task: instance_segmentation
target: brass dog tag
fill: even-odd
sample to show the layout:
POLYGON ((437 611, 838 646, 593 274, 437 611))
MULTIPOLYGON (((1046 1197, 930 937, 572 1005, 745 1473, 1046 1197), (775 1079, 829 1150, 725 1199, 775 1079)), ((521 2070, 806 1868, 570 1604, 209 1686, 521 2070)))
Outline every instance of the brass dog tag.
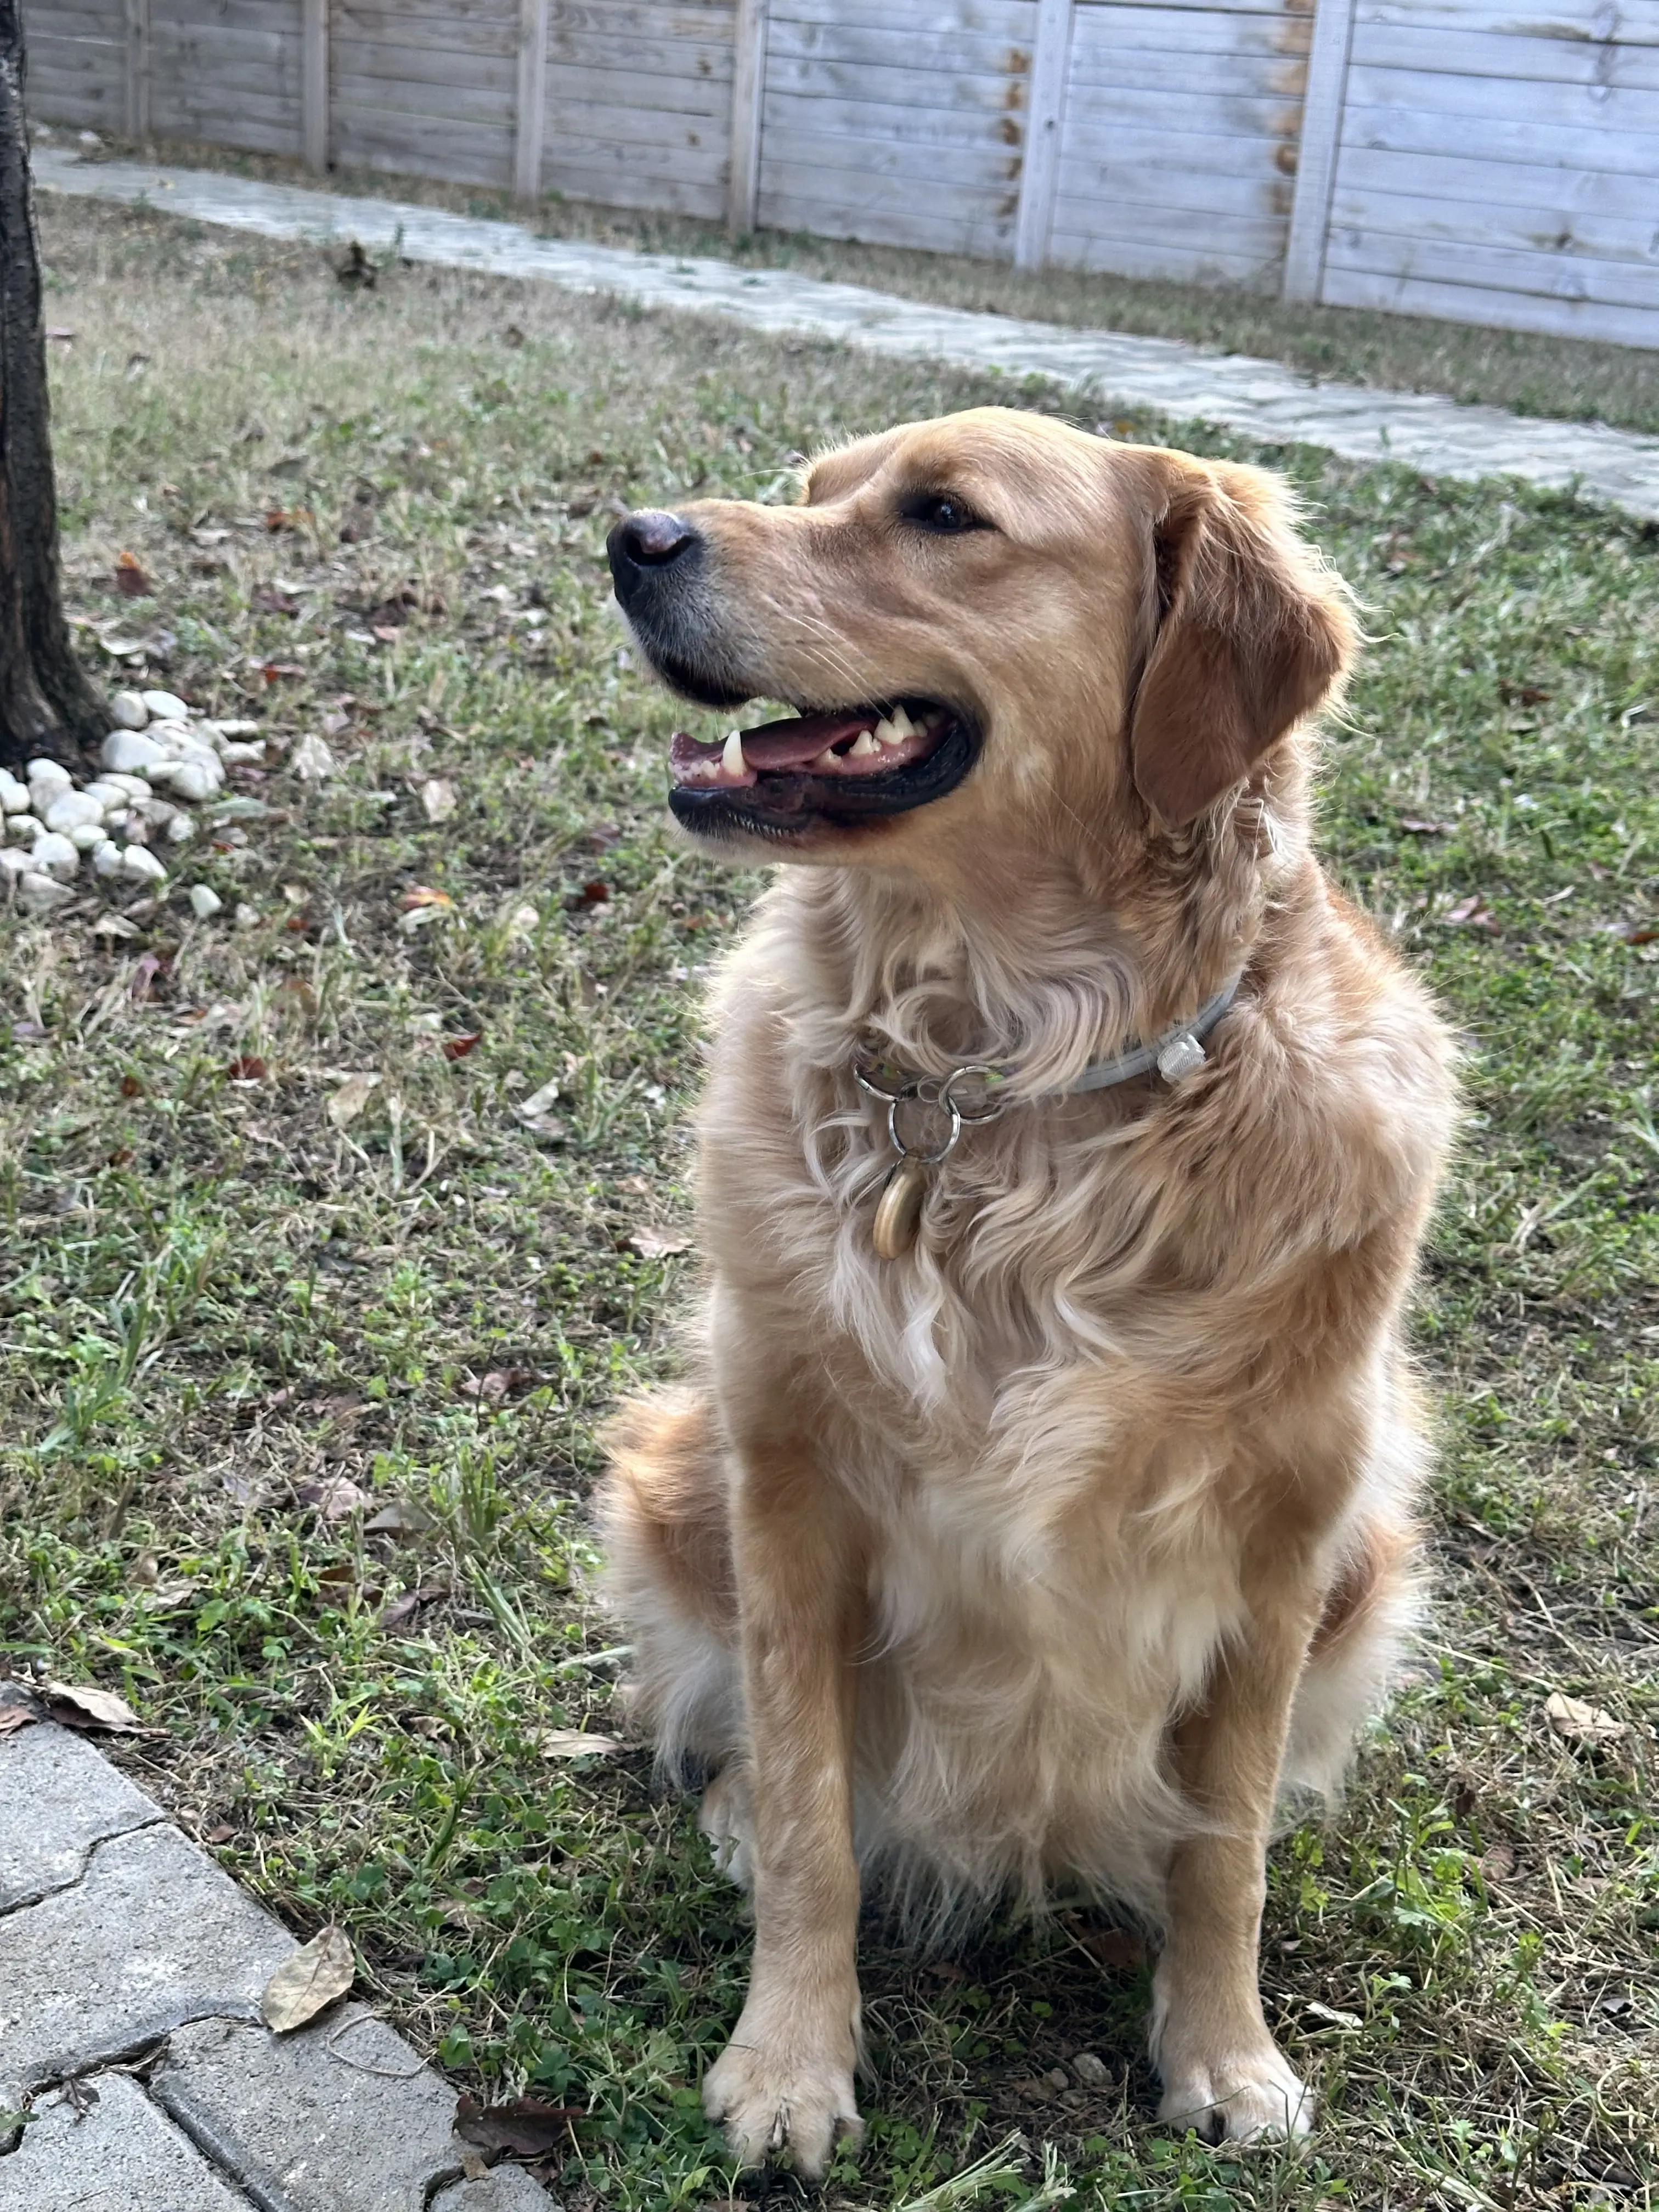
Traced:
POLYGON ((872 1226, 872 1242, 877 1255, 885 1260, 897 1259, 908 1251, 915 1242, 929 1180, 927 1165, 915 1158, 902 1158, 889 1173, 878 1203, 872 1226))

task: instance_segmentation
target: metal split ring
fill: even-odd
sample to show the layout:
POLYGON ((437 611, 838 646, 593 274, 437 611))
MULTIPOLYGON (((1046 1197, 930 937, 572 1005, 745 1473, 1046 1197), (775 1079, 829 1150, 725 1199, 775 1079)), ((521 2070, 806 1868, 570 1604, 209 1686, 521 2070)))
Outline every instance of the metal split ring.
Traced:
POLYGON ((890 1140, 900 1158, 930 1166, 941 1163, 952 1152, 961 1135, 964 1120, 958 1108, 942 1098, 925 1099, 915 1087, 908 1092, 889 1101, 887 1121, 890 1140), (908 1145, 899 1133, 898 1119, 901 1108, 914 1103, 932 1111, 945 1113, 949 1118, 949 1133, 940 1147, 929 1152, 917 1150, 908 1145))

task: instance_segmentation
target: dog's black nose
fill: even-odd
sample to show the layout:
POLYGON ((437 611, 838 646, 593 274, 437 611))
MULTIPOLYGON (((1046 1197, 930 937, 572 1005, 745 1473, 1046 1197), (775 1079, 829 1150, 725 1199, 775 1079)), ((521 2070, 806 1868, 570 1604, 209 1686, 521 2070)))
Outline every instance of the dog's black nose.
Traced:
POLYGON ((692 526, 674 514, 645 509, 626 516, 613 527, 607 542, 613 577, 620 586, 627 572, 642 569, 660 570, 683 560, 702 544, 701 536, 692 526))

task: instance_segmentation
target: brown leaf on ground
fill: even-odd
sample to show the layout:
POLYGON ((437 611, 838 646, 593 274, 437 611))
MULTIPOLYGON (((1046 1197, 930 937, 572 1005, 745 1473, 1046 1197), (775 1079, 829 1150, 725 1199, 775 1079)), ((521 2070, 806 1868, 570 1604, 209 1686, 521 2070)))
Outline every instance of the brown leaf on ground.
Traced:
POLYGON ((524 1394, 537 1386, 541 1378, 536 1370, 523 1368, 489 1370, 466 1395, 474 1395, 492 1405, 497 1405, 524 1394))
POLYGON ((477 2147, 518 2158, 536 2158, 569 2144, 571 2126, 586 2116, 581 2108, 551 2105, 532 2097, 522 2096, 495 2106, 485 2106, 470 2094, 463 2094, 458 2103, 453 2124, 456 2134, 477 2147))
POLYGON ((232 1082, 258 1082, 264 1080, 268 1071, 265 1060, 258 1055, 241 1054, 232 1060, 227 1066, 227 1075, 232 1082))
POLYGON ((348 1477, 337 1475, 302 1486, 297 1493, 300 1503, 315 1508, 325 1521, 331 1523, 343 1520, 369 1503, 368 1494, 348 1477))
POLYGON ((363 1111, 374 1090, 380 1082, 380 1076, 375 1073, 349 1073, 328 1101, 326 1110, 328 1118, 337 1128, 343 1129, 363 1111))
POLYGON ((470 1054, 482 1040, 483 1032, 460 1034, 443 1040, 442 1053, 445 1059, 453 1062, 470 1054))
POLYGON ((459 801, 453 783, 446 778, 431 778, 422 783, 418 791, 419 800, 427 819, 433 823, 441 823, 454 814, 459 801))
POLYGON ((139 1733, 143 1727, 137 1716, 119 1695, 90 1686, 78 1686, 49 1680, 42 1693, 48 1716, 64 1726, 88 1732, 139 1733))
POLYGON ((1100 1964, 1114 1971, 1133 1971, 1146 1963, 1148 1954, 1145 1940, 1133 1930, 1115 1928, 1087 1931, 1080 1939, 1084 1948, 1100 1964))
POLYGON ((365 1534, 417 1533, 429 1529, 435 1525, 434 1516, 418 1505, 406 1501, 393 1501, 377 1510, 364 1524, 365 1534))
POLYGON ((591 1756, 608 1756, 620 1752, 624 1747, 619 1741, 599 1735, 569 1729, 547 1729, 540 1732, 536 1740, 538 1752, 544 1759, 563 1760, 591 1756))
POLYGON ((1495 932, 1498 927, 1496 918, 1488 908, 1481 894, 1471 893, 1463 897, 1438 918, 1442 925, 1450 927, 1472 927, 1495 932))
POLYGON ((8 1735, 24 1727, 39 1723, 46 1717, 46 1713, 33 1698, 11 1698, 0 1702, 0 1738, 8 1735))
POLYGON ((387 1603, 380 1614, 377 1625, 383 1631, 389 1631, 403 1626, 413 1618, 423 1606, 441 1601, 450 1594, 444 1585, 434 1585, 404 1592, 387 1603))
POLYGON ((1558 1692, 1551 1694, 1543 1709, 1551 1729, 1568 1742, 1583 1745, 1607 1744, 1622 1739, 1626 1735, 1626 1725, 1603 1709, 1558 1692))
POLYGON ((129 551, 124 550, 118 553, 113 575, 114 586, 121 596, 132 599, 151 596, 154 591, 153 584, 137 557, 129 551))
POLYGON ((1404 833, 1419 836, 1449 836, 1454 834, 1455 827, 1454 823, 1429 818, 1407 816, 1401 818, 1399 826, 1404 833))
POLYGON ((259 584, 254 586, 250 595, 250 605, 255 611, 291 617, 300 613, 301 602, 294 594, 274 585, 259 584))
POLYGON ((356 1975, 355 1956, 349 1939, 338 1925, 330 1924, 285 1960, 266 1984, 262 1999, 262 2014, 267 2026, 278 2034, 299 2029, 349 1990, 356 1975))
POLYGON ((691 1240, 688 1237, 647 1227, 631 1232, 627 1240, 628 1244, 642 1257, 654 1259, 681 1255, 691 1249, 691 1240))

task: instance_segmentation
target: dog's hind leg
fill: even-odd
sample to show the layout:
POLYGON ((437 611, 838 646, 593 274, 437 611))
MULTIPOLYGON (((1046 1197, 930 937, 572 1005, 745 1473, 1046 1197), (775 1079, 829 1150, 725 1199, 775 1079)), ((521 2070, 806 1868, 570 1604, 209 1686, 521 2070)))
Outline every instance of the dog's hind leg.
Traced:
POLYGON ((606 1592, 629 1632, 634 1647, 629 1687, 631 1718, 653 1741, 663 1766, 679 1775, 693 1759, 720 1768, 741 1753, 744 1741, 737 1609, 729 1523, 726 1449, 714 1408, 704 1395, 687 1390, 634 1400, 616 1415, 604 1439, 611 1463, 595 1504, 607 1560, 606 1592))

